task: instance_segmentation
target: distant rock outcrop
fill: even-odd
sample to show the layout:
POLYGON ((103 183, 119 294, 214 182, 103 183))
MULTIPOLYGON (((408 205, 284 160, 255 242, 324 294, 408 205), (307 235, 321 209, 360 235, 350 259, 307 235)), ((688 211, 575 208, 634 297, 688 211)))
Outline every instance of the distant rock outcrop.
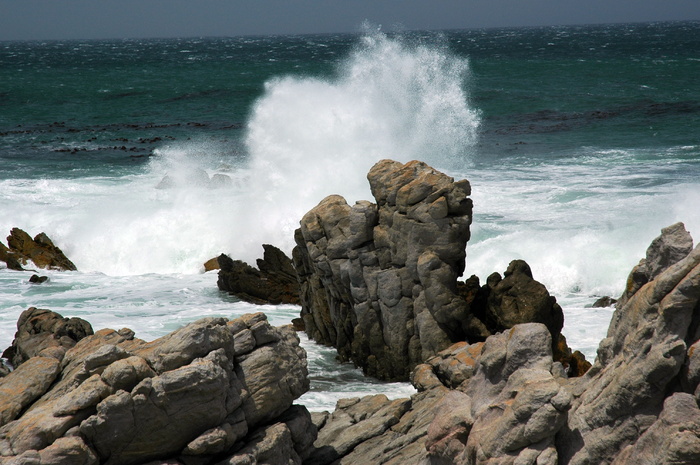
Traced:
POLYGON ((472 206, 469 181, 457 181, 419 161, 402 164, 388 159, 377 163, 367 175, 376 204, 361 200, 351 207, 341 196, 330 195, 304 216, 295 235, 294 263, 301 286, 302 314, 308 336, 321 343, 336 346, 342 360, 352 360, 369 375, 388 380, 406 380, 414 367, 457 341, 483 341, 490 335, 520 323, 541 322, 549 328, 555 345, 563 323, 562 310, 543 285, 533 279, 529 266, 522 260, 513 261, 502 277, 495 272, 482 287, 475 275, 462 284, 457 281, 465 269, 466 244, 470 236, 472 206))
POLYGON ((139 464, 149 462, 188 465, 262 463, 301 464, 310 452, 317 432, 306 408, 291 405, 308 387, 306 356, 294 331, 289 326, 276 328, 270 326, 264 314, 258 313, 231 320, 220 318, 204 318, 152 342, 135 339, 133 331, 104 329, 83 338, 67 351, 42 352, 30 358, 0 381, 0 464, 139 464))
POLYGON ((281 250, 271 245, 263 244, 264 252, 263 259, 257 259, 258 270, 239 260, 234 260, 222 253, 218 258, 219 272, 217 284, 220 290, 225 291, 246 301, 256 304, 300 304, 299 293, 299 284, 296 272, 290 259, 281 250))
POLYGON ((61 249, 54 245, 50 238, 43 232, 39 234, 33 239, 24 231, 18 228, 13 228, 10 234, 7 238, 8 246, 0 243, 0 260, 5 262, 8 268, 15 270, 23 270, 23 266, 27 265, 30 260, 38 268, 54 269, 66 271, 75 271, 76 267, 64 254, 61 249))

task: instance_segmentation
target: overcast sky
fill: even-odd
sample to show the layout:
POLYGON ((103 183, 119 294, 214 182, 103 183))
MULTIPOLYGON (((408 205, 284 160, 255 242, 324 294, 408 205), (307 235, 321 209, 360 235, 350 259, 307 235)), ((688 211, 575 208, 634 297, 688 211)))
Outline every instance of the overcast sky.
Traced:
POLYGON ((605 23, 677 20, 700 20, 700 0, 0 0, 0 40, 122 38, 221 36, 343 32, 357 32, 364 20, 379 25, 385 30, 402 29, 426 29, 431 30, 494 27, 605 23))

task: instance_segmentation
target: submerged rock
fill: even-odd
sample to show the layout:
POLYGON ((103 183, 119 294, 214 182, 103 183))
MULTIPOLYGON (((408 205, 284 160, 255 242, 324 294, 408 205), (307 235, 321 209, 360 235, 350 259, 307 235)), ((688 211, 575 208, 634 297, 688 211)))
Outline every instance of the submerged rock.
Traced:
POLYGON ((152 342, 135 339, 133 331, 105 329, 84 337, 71 348, 55 357, 33 356, 0 381, 0 463, 31 463, 138 464, 148 462, 186 464, 236 463, 280 463, 277 458, 285 457, 285 463, 298 463, 309 454, 316 430, 306 409, 292 406, 293 401, 308 389, 306 356, 295 333, 289 326, 276 328, 270 326, 264 314, 258 313, 231 320, 206 317, 152 342))

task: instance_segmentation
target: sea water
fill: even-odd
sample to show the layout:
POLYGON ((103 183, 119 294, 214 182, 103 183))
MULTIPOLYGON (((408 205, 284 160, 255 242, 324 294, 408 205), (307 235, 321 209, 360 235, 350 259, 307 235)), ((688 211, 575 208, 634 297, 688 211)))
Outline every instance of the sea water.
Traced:
MULTIPOLYGON (((372 30, 344 35, 0 43, 0 235, 17 226, 34 235, 45 231, 77 266, 78 272, 40 271, 50 279, 40 286, 27 283, 32 273, 0 269, 0 348, 10 345, 18 315, 31 305, 86 319, 97 329, 129 327, 148 341, 204 316, 234 316, 263 310, 274 325, 286 324, 300 312, 296 306, 253 306, 217 290, 215 272, 203 273, 203 262, 223 252, 251 263, 262 254, 262 243, 271 243, 290 253, 300 217, 328 194, 341 194, 350 202, 371 198, 365 174, 378 159, 421 160, 471 184, 474 213, 465 277, 504 271, 511 259, 523 258, 564 308, 567 342, 592 360, 612 314, 612 308, 590 308, 597 296, 621 294, 627 275, 661 228, 681 220, 695 237, 700 237, 700 85, 700 22, 394 33, 372 30), (216 177, 229 180, 217 188, 208 180, 216 177), (157 188, 167 175, 171 188, 157 188)), ((300 400, 312 410, 332 409, 336 399, 380 391, 397 398, 414 392, 408 383, 382 383, 366 378, 350 365, 335 362, 333 349, 316 345, 299 334, 308 353, 312 390, 300 400)))

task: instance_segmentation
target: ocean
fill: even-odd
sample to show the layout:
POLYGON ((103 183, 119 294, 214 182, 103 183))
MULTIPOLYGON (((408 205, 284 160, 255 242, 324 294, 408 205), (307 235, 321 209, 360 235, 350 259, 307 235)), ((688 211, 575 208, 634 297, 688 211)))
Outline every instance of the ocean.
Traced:
MULTIPOLYGON (((203 272, 203 262, 223 252, 251 263, 263 254, 261 244, 270 243, 290 253, 301 216, 328 194, 343 194, 349 202, 371 198, 365 174, 378 159, 420 160, 472 184, 474 213, 464 278, 504 271, 511 259, 524 259, 565 310, 564 333, 570 345, 592 360, 614 309, 590 307, 600 295, 619 296, 629 272, 662 228, 680 220, 697 239, 700 231, 700 22, 680 22, 425 32, 385 32, 368 25, 358 34, 128 40, 0 42, 0 238, 18 226, 33 236, 44 231, 77 266, 78 272, 40 271, 51 279, 40 286, 27 283, 32 273, 0 269, 0 350, 10 345, 19 313, 32 305, 87 319, 95 329, 131 327, 141 339, 152 340, 203 316, 231 317, 264 310, 273 324, 286 324, 300 312, 298 306, 253 306, 218 291, 215 272, 203 272)), ((299 400, 313 410, 331 410, 338 398, 381 392, 397 398, 414 392, 408 383, 382 383, 365 377, 351 365, 336 363, 333 350, 309 341, 300 335, 308 353, 312 390, 299 400)))

